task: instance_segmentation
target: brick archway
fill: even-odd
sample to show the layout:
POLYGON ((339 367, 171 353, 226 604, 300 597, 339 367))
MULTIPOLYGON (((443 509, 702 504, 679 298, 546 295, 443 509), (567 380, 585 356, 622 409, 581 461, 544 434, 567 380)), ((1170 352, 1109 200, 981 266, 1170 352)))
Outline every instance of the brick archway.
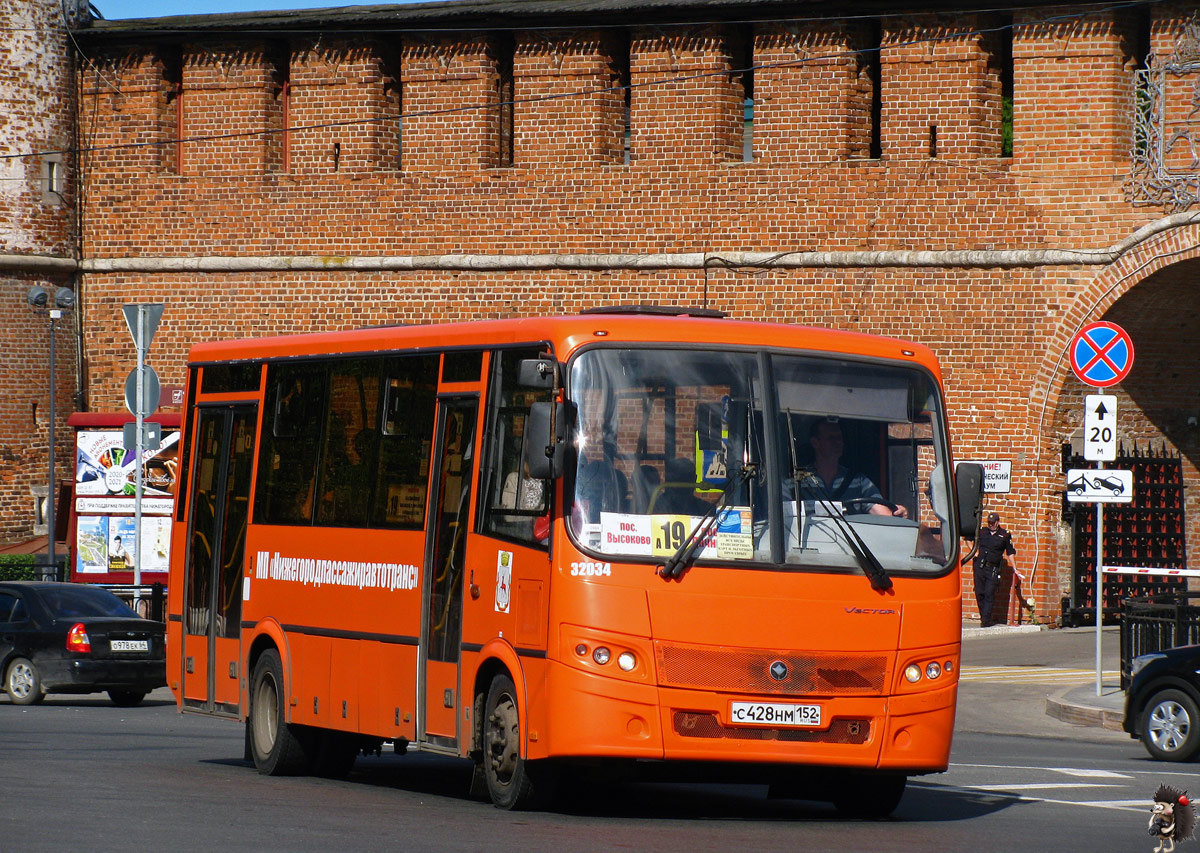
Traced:
MULTIPOLYGON (((1111 265, 1100 270, 1070 302, 1046 344, 1030 397, 1029 422, 1034 429, 1038 456, 1038 489, 1034 504, 1040 548, 1037 564, 1038 586, 1053 599, 1067 591, 1057 589, 1071 555, 1057 552, 1067 546, 1054 530, 1062 486, 1060 468, 1062 445, 1082 423, 1082 395, 1092 390, 1073 377, 1066 352, 1071 338, 1086 323, 1104 318, 1124 326, 1134 339, 1136 358, 1132 375, 1115 390, 1121 399, 1121 438, 1143 446, 1150 441, 1183 454, 1185 479, 1195 485, 1200 479, 1200 427, 1188 425, 1188 417, 1200 419, 1200 322, 1200 226, 1189 226, 1162 233, 1135 247, 1111 265)), ((1189 552, 1196 554, 1200 541, 1200 495, 1187 503, 1189 552)))

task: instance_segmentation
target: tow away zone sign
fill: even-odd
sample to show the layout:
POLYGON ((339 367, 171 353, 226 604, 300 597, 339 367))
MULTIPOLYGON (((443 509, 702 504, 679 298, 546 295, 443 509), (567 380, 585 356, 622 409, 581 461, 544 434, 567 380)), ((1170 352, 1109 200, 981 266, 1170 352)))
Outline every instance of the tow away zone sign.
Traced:
POLYGON ((1073 502, 1106 503, 1130 503, 1133 498, 1133 474, 1132 470, 1114 469, 1069 469, 1067 473, 1066 488, 1068 501, 1073 502))

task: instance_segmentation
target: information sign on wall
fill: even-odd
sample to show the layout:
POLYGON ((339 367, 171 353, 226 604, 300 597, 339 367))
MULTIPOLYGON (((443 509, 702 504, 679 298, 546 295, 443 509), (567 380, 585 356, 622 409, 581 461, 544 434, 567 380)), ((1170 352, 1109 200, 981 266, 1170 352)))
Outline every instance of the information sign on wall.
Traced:
POLYGON ((963 460, 956 464, 966 463, 981 465, 984 474, 983 487, 984 493, 995 494, 1008 494, 1011 490, 1011 472, 1012 464, 1011 460, 963 460))

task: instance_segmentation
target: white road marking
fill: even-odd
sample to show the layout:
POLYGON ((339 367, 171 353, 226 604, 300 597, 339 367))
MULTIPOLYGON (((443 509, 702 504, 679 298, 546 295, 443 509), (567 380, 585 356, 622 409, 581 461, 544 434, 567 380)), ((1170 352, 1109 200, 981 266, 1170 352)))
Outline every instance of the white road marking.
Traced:
POLYGON ((1148 800, 1075 801, 1024 795, 1019 793, 1007 794, 1002 790, 993 791, 983 787, 926 784, 910 782, 909 784, 932 789, 937 789, 967 794, 988 795, 1001 799, 1030 803, 1042 803, 1077 806, 1110 810, 1129 811, 1139 813, 1148 813, 1148 800))
POLYGON ((1092 783, 1029 783, 1025 784, 1013 784, 1009 785, 1001 784, 971 786, 973 790, 1004 792, 1008 791, 1031 790, 1058 790, 1105 787, 1121 787, 1121 785, 1092 783))
MULTIPOLYGON (((960 681, 969 682, 1004 682, 1041 683, 1045 682, 1062 683, 1087 682, 1095 679, 1095 669, 1030 666, 1014 666, 972 667, 963 665, 959 674, 960 681)), ((1101 671, 1102 680, 1117 681, 1120 676, 1120 671, 1101 671)))
POLYGON ((1126 774, 1110 771, 1098 769, 1062 768, 1045 768, 1045 769, 1073 776, 1085 778, 1101 778, 1128 779, 1133 777, 1126 774))

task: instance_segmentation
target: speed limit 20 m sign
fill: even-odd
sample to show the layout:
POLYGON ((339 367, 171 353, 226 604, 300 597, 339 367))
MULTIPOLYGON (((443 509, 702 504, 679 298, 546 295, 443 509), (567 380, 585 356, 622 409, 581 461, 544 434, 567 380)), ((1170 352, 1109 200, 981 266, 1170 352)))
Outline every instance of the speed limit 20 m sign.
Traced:
POLYGON ((1116 457, 1116 425, 1117 399, 1115 395, 1092 394, 1085 397, 1084 438, 1084 459, 1091 461, 1113 461, 1116 457))

